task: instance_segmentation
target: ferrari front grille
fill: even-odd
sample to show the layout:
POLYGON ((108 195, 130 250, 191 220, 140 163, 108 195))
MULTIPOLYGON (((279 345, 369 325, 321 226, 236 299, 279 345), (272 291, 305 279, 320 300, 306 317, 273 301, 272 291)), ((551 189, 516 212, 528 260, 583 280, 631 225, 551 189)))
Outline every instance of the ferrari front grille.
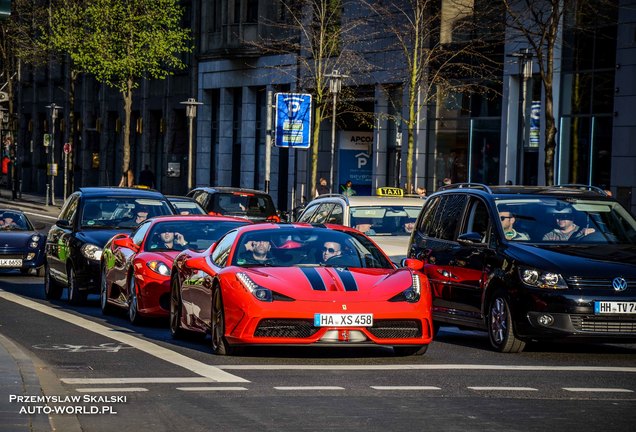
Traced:
POLYGON ((571 320, 574 328, 578 331, 594 333, 600 333, 604 334, 608 333, 612 333, 616 334, 621 333, 636 334, 636 318, 632 317, 610 316, 580 315, 571 315, 571 320))
POLYGON ((259 322, 253 337, 295 338, 306 338, 311 336, 317 332, 320 328, 314 327, 312 320, 286 319, 266 319, 259 322))
POLYGON ((401 338, 418 338, 422 336, 421 322, 415 320, 375 320, 373 327, 368 328, 369 332, 378 338, 388 339, 401 338))

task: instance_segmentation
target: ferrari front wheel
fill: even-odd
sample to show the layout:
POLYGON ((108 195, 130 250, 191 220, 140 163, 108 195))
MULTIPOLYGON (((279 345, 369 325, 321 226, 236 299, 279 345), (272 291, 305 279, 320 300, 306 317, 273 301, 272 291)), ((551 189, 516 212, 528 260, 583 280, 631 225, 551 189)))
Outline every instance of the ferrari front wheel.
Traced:
POLYGON ((176 339, 184 338, 184 331, 181 327, 182 314, 182 304, 179 285, 176 278, 173 278, 171 284, 171 290, 170 311, 169 324, 171 336, 176 339))
POLYGON ((217 355, 232 355, 232 347, 227 342, 225 338, 225 321, 224 310, 220 286, 216 285, 213 290, 212 298, 211 317, 211 339, 212 351, 217 355))
POLYGON ((137 292, 137 287, 135 282, 135 278, 134 273, 130 275, 129 291, 128 314, 130 322, 134 325, 140 325, 143 319, 139 312, 139 306, 137 292))

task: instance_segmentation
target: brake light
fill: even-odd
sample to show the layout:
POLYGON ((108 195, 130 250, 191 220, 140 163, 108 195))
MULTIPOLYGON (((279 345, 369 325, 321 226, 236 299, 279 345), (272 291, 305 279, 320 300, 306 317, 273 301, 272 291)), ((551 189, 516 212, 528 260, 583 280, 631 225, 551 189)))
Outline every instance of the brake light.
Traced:
POLYGON ((273 215, 269 216, 265 219, 268 221, 276 223, 280 223, 280 217, 276 215, 273 215))
POLYGON ((213 216, 221 216, 221 213, 215 212, 214 211, 210 211, 209 213, 208 211, 208 215, 213 216))
POLYGON ((234 192, 231 194, 239 196, 254 196, 254 194, 252 193, 238 192, 234 192))

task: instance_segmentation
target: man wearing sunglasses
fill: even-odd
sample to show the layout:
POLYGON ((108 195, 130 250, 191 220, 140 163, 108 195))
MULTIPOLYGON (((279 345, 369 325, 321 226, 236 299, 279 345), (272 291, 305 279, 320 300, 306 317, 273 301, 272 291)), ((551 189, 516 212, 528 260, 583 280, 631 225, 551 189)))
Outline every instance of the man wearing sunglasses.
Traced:
POLYGON ((331 260, 335 260, 342 255, 342 249, 341 245, 337 242, 332 241, 328 241, 323 244, 322 257, 322 262, 327 263, 331 260))
POLYGON ((514 224, 516 220, 514 214, 510 210, 506 208, 502 208, 499 212, 499 216, 506 240, 523 241, 529 241, 529 236, 525 233, 518 232, 514 228, 514 224))

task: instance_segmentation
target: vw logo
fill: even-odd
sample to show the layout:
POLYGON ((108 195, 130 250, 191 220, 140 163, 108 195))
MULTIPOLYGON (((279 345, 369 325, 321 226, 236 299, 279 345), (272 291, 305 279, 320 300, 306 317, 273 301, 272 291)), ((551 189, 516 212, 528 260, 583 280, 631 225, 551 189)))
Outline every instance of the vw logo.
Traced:
POLYGON ((620 277, 613 278, 612 285, 615 291, 625 291, 627 287, 627 282, 624 278, 620 277))

